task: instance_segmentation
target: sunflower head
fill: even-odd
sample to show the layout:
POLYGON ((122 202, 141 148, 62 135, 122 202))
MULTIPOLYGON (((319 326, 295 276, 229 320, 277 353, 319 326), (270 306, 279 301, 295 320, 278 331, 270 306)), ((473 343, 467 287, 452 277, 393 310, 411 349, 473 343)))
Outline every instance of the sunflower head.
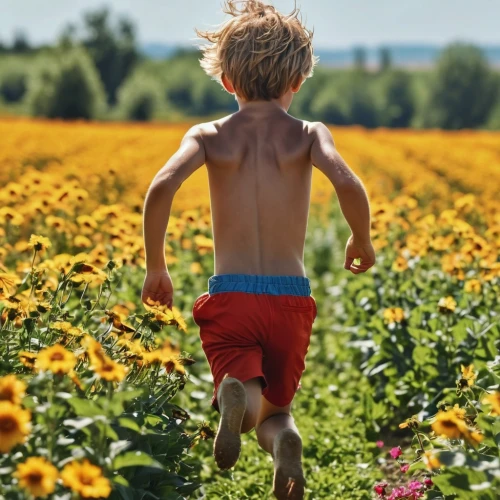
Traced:
POLYGON ((43 457, 29 457, 24 463, 18 464, 17 469, 12 475, 18 479, 20 487, 26 489, 29 493, 35 497, 42 497, 50 494, 54 492, 57 479, 58 479, 58 469, 43 457))
POLYGON ((0 401, 9 401, 14 404, 19 405, 21 404, 21 401, 24 396, 27 387, 25 383, 17 378, 15 375, 8 375, 0 378, 0 401))
POLYGON ((76 363, 76 356, 71 352, 66 349, 60 344, 55 344, 55 345, 41 350, 38 354, 37 358, 35 362, 35 367, 42 370, 48 370, 59 375, 69 373, 74 367, 76 363))
POLYGON ((24 443, 31 429, 31 413, 27 410, 25 410, 9 401, 0 401, 0 453, 8 453, 15 445, 24 443))

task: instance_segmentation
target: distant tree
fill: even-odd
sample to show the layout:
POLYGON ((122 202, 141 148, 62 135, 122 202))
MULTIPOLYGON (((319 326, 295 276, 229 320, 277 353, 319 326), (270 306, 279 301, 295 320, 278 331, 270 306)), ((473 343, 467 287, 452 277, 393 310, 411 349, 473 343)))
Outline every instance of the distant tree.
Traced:
POLYGON ((344 102, 337 86, 333 85, 329 85, 322 88, 320 92, 315 97, 311 103, 310 109, 311 115, 315 117, 315 120, 324 122, 329 124, 340 125, 345 125, 349 124, 349 120, 348 111, 344 105, 344 102))
MULTIPOLYGON (((495 130, 500 130, 500 97, 497 97, 496 103, 493 108, 489 116, 489 119, 487 123, 487 128, 495 130)), ((497 86, 499 89, 499 95, 500 93, 500 76, 497 76, 496 81, 497 79, 497 86)))
POLYGON ((192 114, 194 105, 193 90, 197 80, 207 78, 203 73, 201 69, 198 72, 198 62, 190 62, 189 60, 179 57, 168 61, 168 78, 164 79, 166 84, 165 93, 165 98, 173 107, 186 114, 192 114))
POLYGON ((363 47, 355 47, 354 50, 354 68, 358 70, 364 71, 366 70, 367 62, 367 53, 365 48, 363 47))
POLYGON ((383 72, 389 70, 392 66, 392 57, 389 48, 385 47, 381 47, 379 51, 379 67, 381 72, 383 72))
POLYGON ((3 68, 0 74, 0 95, 6 103, 13 103, 21 101, 27 91, 28 79, 27 71, 21 64, 17 64, 7 64, 7 67, 3 68))
POLYGON ((97 118, 101 116, 105 106, 105 94, 103 86, 95 67, 86 50, 79 48, 71 50, 60 50, 57 54, 43 56, 39 61, 34 76, 30 82, 27 99, 28 105, 33 115, 52 118, 75 119, 88 119, 97 118))
POLYGON ((15 31, 14 38, 12 43, 11 52, 18 54, 28 53, 31 49, 31 47, 26 34, 22 31, 15 31))
MULTIPOLYGON (((125 18, 119 18, 116 26, 111 26, 110 13, 106 7, 98 10, 86 12, 84 16, 84 34, 78 41, 86 47, 97 69, 104 86, 109 104, 114 105, 117 100, 117 90, 132 71, 140 58, 136 42, 135 28, 131 21, 125 18)), ((66 47, 77 43, 76 31, 72 26, 68 26, 62 34, 61 41, 66 47)))
POLYGON ((377 111, 374 99, 372 93, 372 79, 370 75, 353 70, 345 72, 339 78, 331 80, 319 93, 313 101, 311 105, 311 112, 320 120, 328 123, 342 125, 349 125, 356 124, 371 128, 377 126, 377 111))
POLYGON ((207 78, 197 80, 194 86, 192 95, 193 101, 192 114, 199 116, 212 115, 224 111, 237 111, 238 107, 234 96, 228 93, 217 83, 207 78))
POLYGON ((77 44, 76 37, 77 31, 77 27, 73 23, 69 23, 62 31, 59 37, 58 45, 64 49, 68 49, 73 47, 77 44))
POLYGON ((413 92, 411 76, 406 72, 399 70, 385 70, 377 79, 375 86, 375 97, 378 109, 378 124, 387 127, 409 127, 415 111, 415 97, 413 92))
POLYGON ((148 121, 152 119, 162 104, 163 98, 161 84, 158 79, 153 76, 138 72, 134 72, 120 88, 118 95, 121 114, 125 119, 136 121, 148 121))
POLYGON ((493 72, 481 50, 473 45, 456 43, 447 47, 440 56, 431 83, 429 101, 427 106, 428 112, 423 125, 448 129, 474 128, 485 124, 498 96, 498 89, 493 72))
POLYGON ((311 109, 312 102, 314 101, 318 94, 328 83, 337 78, 337 75, 343 71, 341 70, 326 68, 320 66, 314 69, 314 77, 306 80, 301 87, 299 92, 295 96, 291 105, 290 112, 293 116, 297 116, 309 120, 314 120, 316 118, 311 109))

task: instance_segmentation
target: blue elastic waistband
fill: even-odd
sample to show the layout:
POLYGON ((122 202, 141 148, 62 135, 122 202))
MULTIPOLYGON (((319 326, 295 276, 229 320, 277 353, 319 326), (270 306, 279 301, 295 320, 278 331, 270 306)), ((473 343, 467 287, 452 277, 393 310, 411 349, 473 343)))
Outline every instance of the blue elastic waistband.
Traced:
POLYGON ((223 274, 210 277, 208 281, 209 295, 225 292, 242 292, 258 294, 285 295, 307 296, 311 295, 310 281, 308 277, 294 276, 271 276, 259 275, 237 274, 223 274))

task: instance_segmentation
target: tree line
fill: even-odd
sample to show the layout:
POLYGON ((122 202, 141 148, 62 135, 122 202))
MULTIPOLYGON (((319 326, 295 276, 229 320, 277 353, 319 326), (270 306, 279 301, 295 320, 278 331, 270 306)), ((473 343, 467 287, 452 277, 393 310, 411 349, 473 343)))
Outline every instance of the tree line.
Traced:
MULTIPOLYGON (((210 119, 237 109, 234 97, 225 92, 220 85, 207 77, 199 66, 197 51, 180 50, 166 61, 149 60, 139 52, 134 24, 126 18, 113 19, 108 9, 102 9, 85 13, 80 25, 68 25, 54 46, 32 47, 22 34, 17 33, 11 46, 0 43, 0 109, 39 116, 68 119, 182 120, 191 117, 210 119)), ((369 128, 382 126, 394 128, 407 127, 452 129, 475 128, 500 129, 500 74, 493 69, 480 49, 472 44, 453 43, 443 50, 433 69, 424 71, 408 71, 392 67, 389 50, 381 50, 379 68, 375 71, 366 69, 366 55, 360 47, 356 50, 354 67, 348 69, 316 68, 314 76, 306 81, 295 98, 289 113, 306 119, 341 125, 361 125, 369 128)))

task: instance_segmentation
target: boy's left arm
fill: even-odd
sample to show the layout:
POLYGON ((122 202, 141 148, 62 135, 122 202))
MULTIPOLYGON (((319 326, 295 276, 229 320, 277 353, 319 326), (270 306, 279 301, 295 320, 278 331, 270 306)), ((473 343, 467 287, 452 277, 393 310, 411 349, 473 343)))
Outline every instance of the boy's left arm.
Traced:
POLYGON ((146 195, 143 213, 143 227, 147 269, 141 298, 145 304, 148 297, 172 308, 173 300, 173 286, 165 260, 165 236, 174 195, 187 178, 205 163, 205 151, 199 126, 194 126, 185 135, 178 150, 155 176, 146 195))

